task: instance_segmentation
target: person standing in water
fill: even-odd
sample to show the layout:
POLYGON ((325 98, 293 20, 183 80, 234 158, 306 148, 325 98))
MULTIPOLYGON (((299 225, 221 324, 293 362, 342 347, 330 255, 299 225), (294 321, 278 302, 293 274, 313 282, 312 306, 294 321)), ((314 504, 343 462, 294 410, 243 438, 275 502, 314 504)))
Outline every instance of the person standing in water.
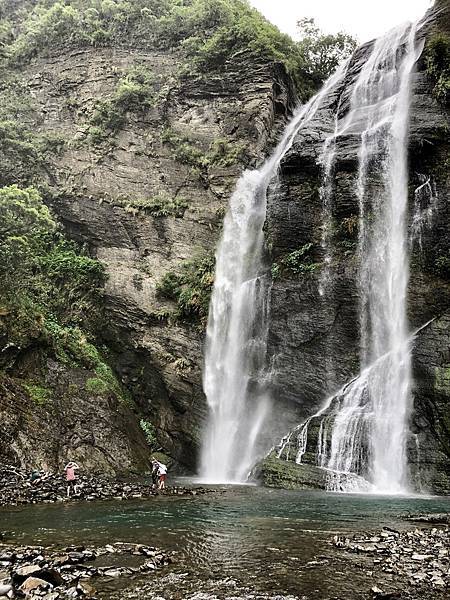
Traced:
POLYGON ((67 497, 71 497, 69 496, 72 489, 75 495, 77 492, 76 479, 77 479, 75 471, 80 469, 76 462, 70 461, 64 468, 66 476, 67 488, 67 497))

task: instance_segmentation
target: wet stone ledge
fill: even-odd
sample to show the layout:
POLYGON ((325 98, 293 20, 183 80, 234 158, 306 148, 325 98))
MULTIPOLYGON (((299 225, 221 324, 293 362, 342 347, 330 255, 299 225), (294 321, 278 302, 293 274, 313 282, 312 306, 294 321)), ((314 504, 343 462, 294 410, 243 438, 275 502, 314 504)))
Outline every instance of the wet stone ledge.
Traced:
POLYGON ((59 550, 41 546, 22 546, 0 545, 0 600, 16 598, 40 598, 44 600, 55 600, 67 598, 96 598, 96 579, 103 577, 120 578, 144 577, 151 574, 156 570, 169 565, 172 561, 171 557, 157 548, 151 546, 121 542, 117 542, 101 547, 72 546, 59 550), (134 557, 139 566, 120 565, 120 556, 129 555, 134 557), (94 562, 101 557, 106 566, 96 566, 94 562))

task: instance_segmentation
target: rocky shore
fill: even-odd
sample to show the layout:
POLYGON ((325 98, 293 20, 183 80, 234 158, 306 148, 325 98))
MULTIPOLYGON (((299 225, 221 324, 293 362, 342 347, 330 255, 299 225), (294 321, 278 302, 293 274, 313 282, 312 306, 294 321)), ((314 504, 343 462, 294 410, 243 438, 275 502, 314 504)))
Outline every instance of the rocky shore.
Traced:
POLYGON ((158 490, 152 487, 151 483, 139 481, 123 481, 84 475, 78 476, 76 491, 68 499, 66 483, 62 475, 49 474, 45 479, 32 482, 29 476, 26 472, 11 467, 0 467, 0 506, 42 503, 51 503, 78 500, 90 501, 103 500, 115 500, 138 499, 161 494, 177 496, 193 496, 207 493, 211 490, 199 486, 194 489, 178 486, 170 486, 164 490, 158 490))
POLYGON ((96 598, 95 579, 101 577, 120 578, 136 576, 144 577, 171 563, 171 557, 154 547, 144 545, 119 542, 115 543, 101 547, 70 546, 60 550, 38 546, 20 546, 0 545, 0 600, 16 598, 40 598, 44 600, 56 600, 66 598, 96 598), (136 566, 123 565, 119 563, 125 554, 135 557, 136 566), (102 562, 107 564, 101 567, 94 564, 100 557, 105 557, 102 562))
POLYGON ((448 598, 450 583, 450 529, 446 527, 413 530, 401 532, 386 527, 374 534, 358 534, 351 537, 335 536, 332 541, 335 547, 350 554, 358 554, 363 560, 359 566, 364 569, 374 583, 371 592, 376 600, 391 600, 403 598, 431 598, 435 599, 448 598))

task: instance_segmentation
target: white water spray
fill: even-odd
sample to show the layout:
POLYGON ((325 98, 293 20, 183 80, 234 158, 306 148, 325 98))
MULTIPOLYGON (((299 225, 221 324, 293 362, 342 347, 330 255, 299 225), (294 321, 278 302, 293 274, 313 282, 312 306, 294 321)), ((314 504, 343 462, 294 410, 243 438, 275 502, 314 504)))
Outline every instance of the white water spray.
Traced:
POLYGON ((209 414, 201 456, 200 478, 208 482, 244 482, 256 461, 267 449, 260 446, 261 434, 271 410, 271 401, 266 389, 267 377, 266 355, 268 303, 271 282, 264 259, 264 239, 263 228, 266 212, 267 190, 285 153, 289 150, 298 131, 313 118, 325 96, 341 81, 343 74, 342 68, 327 82, 322 90, 306 105, 298 111, 288 126, 281 141, 272 155, 259 170, 245 172, 238 183, 225 218, 223 233, 216 256, 216 274, 208 321, 203 383, 209 410, 209 414))

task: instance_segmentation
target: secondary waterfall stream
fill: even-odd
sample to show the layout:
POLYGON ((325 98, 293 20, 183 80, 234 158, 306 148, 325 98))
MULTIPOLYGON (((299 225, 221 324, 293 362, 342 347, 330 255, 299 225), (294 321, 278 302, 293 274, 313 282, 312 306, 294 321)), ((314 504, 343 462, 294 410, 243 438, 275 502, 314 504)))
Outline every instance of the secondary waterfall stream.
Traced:
MULTIPOLYGON (((356 192, 359 203, 359 240, 358 244, 360 307, 361 374, 335 400, 332 409, 322 416, 316 462, 329 472, 329 489, 349 491, 368 489, 386 493, 401 493, 408 489, 406 449, 411 389, 411 365, 406 305, 409 266, 407 222, 408 179, 407 174, 407 140, 411 74, 422 48, 415 43, 416 26, 406 25, 395 29, 373 43, 371 51, 354 81, 348 109, 341 121, 336 114, 333 134, 325 141, 321 158, 325 173, 321 196, 324 204, 324 273, 321 279, 321 294, 326 296, 330 274, 327 270, 333 257, 330 223, 336 143, 340 136, 356 136, 360 140, 356 192)), ((266 353, 269 301, 271 280, 265 260, 263 227, 265 219, 268 186, 297 134, 316 114, 324 98, 344 79, 346 69, 343 65, 316 96, 294 116, 273 154, 259 170, 244 172, 232 197, 216 259, 216 278, 210 307, 205 358, 204 386, 209 408, 209 418, 203 446, 200 473, 204 481, 243 482, 264 448, 261 437, 273 408, 267 389, 269 375, 266 353)), ((296 461, 300 462, 306 447, 309 420, 299 429, 296 461)))
MULTIPOLYGON (((337 138, 341 136, 356 136, 360 138, 358 159, 357 196, 359 203, 359 237, 358 244, 360 313, 360 374, 326 402, 323 408, 296 430, 297 449, 296 462, 300 463, 307 447, 308 431, 312 418, 320 421, 315 463, 328 471, 328 489, 335 491, 372 491, 391 494, 408 492, 408 481, 406 449, 412 385, 410 341, 406 312, 406 304, 409 269, 407 144, 411 73, 423 47, 415 43, 416 26, 405 25, 394 29, 374 43, 370 56, 360 71, 352 91, 349 110, 325 144, 322 159, 324 173, 323 194, 325 224, 331 221, 330 197, 333 193, 331 178, 337 138)), ((332 250, 326 247, 326 258, 333 256, 332 250)), ((292 435, 284 440, 284 445, 291 439, 292 435)), ((331 244, 331 236, 325 239, 331 244)))
POLYGON ((262 431, 272 411, 272 405, 266 386, 269 375, 267 368, 266 353, 268 305, 271 282, 270 271, 264 257, 264 238, 263 229, 266 213, 266 197, 269 184, 276 174, 281 160, 290 147, 299 129, 311 120, 319 108, 321 101, 342 78, 344 69, 340 69, 325 85, 321 91, 296 113, 286 129, 282 139, 271 156, 259 170, 246 171, 239 180, 224 221, 223 233, 216 255, 216 273, 208 320, 203 382, 209 409, 209 417, 202 450, 200 476, 206 482, 244 482, 259 455, 268 445, 259 446, 262 431))

